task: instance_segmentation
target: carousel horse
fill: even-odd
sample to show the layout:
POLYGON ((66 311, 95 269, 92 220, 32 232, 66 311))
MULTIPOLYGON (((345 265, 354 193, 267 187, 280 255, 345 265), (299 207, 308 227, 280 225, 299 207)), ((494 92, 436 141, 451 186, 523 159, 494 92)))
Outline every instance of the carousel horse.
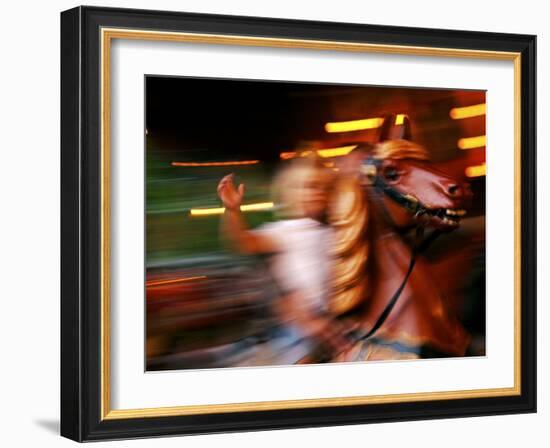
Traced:
POLYGON ((445 234, 458 228, 472 195, 468 185, 434 168, 425 149, 411 140, 408 118, 401 126, 395 126, 395 116, 388 116, 384 122, 378 144, 372 148, 358 149, 351 159, 360 162, 355 164, 356 175, 344 174, 337 183, 335 198, 330 218, 335 231, 333 289, 330 306, 333 315, 359 322, 359 329, 354 332, 355 343, 352 348, 337 357, 332 361, 361 361, 391 359, 405 359, 427 357, 464 356, 470 341, 470 336, 448 306, 444 288, 438 283, 430 262, 422 253, 436 237, 444 238, 445 234))

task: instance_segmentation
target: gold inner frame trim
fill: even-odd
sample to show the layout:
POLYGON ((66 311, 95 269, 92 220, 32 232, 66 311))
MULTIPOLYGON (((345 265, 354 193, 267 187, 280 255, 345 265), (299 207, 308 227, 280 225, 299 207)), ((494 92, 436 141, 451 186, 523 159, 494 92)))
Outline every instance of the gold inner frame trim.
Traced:
POLYGON ((292 409, 389 403, 491 397, 521 395, 521 323, 520 319, 521 305, 521 141, 521 53, 462 49, 312 40, 272 38, 173 32, 147 31, 135 29, 101 28, 101 35, 101 231, 101 376, 101 420, 173 416, 237 412, 292 409), (514 61, 514 186, 515 190, 514 205, 515 214, 514 225, 515 282, 514 295, 514 387, 503 388, 415 393, 271 401, 126 409, 111 409, 110 368, 110 209, 110 49, 112 39, 121 39, 264 47, 305 49, 331 51, 360 52, 421 56, 447 57, 514 61))

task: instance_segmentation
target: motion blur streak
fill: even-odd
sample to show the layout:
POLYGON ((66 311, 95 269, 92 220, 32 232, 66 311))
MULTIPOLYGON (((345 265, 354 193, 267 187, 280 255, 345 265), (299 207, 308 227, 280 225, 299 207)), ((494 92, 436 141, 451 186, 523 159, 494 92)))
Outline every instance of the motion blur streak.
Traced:
POLYGON ((483 104, 479 104, 463 107, 459 107, 451 109, 449 114, 451 118, 456 120, 468 118, 485 115, 486 113, 486 103, 481 103, 483 104))
POLYGON ((290 152, 281 152, 280 154, 280 158, 284 160, 290 159, 296 157, 297 153, 293 151, 288 151, 290 152))
POLYGON ((395 119, 395 124, 398 125, 403 125, 406 114, 398 114, 395 119))
MULTIPOLYGON (((346 146, 332 148, 320 149, 316 150, 317 155, 324 158, 329 158, 343 156, 347 155, 357 147, 357 145, 350 145, 346 146)), ((291 159, 295 157, 305 157, 310 155, 313 151, 307 150, 308 151, 296 152, 291 151, 289 152, 280 152, 280 159, 285 160, 291 159)))
POLYGON ((171 164, 172 166, 191 167, 197 167, 220 166, 230 166, 251 165, 258 164, 260 160, 246 160, 244 161, 238 161, 216 162, 172 162, 171 164))
POLYGON ((484 162, 483 164, 474 166, 467 167, 465 171, 466 176, 471 178, 474 177, 478 177, 485 176, 486 174, 486 165, 484 162))
MULTIPOLYGON (((381 126, 384 119, 381 117, 376 117, 364 119, 341 122, 330 122, 325 124, 325 131, 329 133, 335 133, 357 131, 377 128, 381 126)), ((402 125, 404 121, 406 114, 396 114, 395 125, 402 125)))
POLYGON ((196 276, 192 277, 180 278, 166 280, 150 281, 146 282, 146 286, 149 287, 158 286, 177 283, 192 281, 201 279, 205 279, 208 277, 204 276, 196 276))
POLYGON ((345 146, 336 148, 322 149, 317 151, 318 155, 324 158, 328 158, 332 157, 343 156, 348 154, 354 149, 358 146, 356 145, 352 145, 348 146, 345 146))
POLYGON ((377 128, 381 126, 383 122, 383 118, 379 117, 371 118, 350 121, 340 122, 329 122, 325 124, 325 131, 329 133, 334 133, 355 131, 369 129, 377 128))
MULTIPOLYGON (((262 202, 264 203, 259 203, 243 205, 241 207, 241 211, 252 211, 267 210, 272 209, 274 205, 273 202, 262 202)), ((225 211, 225 207, 217 207, 219 208, 196 209, 191 209, 189 213, 193 216, 210 215, 217 214, 221 214, 225 211)))
POLYGON ((267 210, 273 208, 274 204, 273 202, 265 202, 263 203, 249 204, 241 206, 241 211, 248 211, 267 210))
POLYGON ((458 140, 458 147, 463 150, 475 148, 484 147, 486 144, 486 137, 487 136, 483 135, 482 136, 470 137, 466 138, 462 138, 458 140))
POLYGON ((191 209, 190 211, 190 215, 193 216, 211 215, 216 214, 221 214, 225 211, 225 207, 216 207, 218 208, 198 209, 191 209))

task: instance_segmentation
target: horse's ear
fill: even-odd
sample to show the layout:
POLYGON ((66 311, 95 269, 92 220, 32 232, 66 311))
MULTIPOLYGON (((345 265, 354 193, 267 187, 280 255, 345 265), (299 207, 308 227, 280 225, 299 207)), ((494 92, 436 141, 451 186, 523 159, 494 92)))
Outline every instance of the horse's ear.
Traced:
POLYGON ((379 132, 378 141, 381 142, 388 140, 395 140, 399 139, 406 140, 412 140, 411 127, 409 117, 405 114, 392 114, 394 113, 385 115, 379 132))

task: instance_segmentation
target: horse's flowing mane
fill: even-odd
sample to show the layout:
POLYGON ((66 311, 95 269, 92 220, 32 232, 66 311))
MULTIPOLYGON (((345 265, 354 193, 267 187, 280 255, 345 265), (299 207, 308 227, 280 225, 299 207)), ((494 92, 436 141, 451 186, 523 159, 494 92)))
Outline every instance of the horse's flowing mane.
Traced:
POLYGON ((429 160, 429 155, 426 149, 422 146, 408 140, 397 139, 393 140, 387 140, 380 143, 375 146, 372 155, 373 158, 378 159, 404 159, 425 160, 429 160))
MULTIPOLYGON (((334 258, 330 307, 334 314, 339 315, 355 309, 367 299, 369 294, 369 274, 368 270, 370 255, 369 220, 369 204, 367 195, 361 182, 358 168, 357 175, 342 175, 336 182, 334 198, 332 202, 329 219, 335 231, 335 237, 333 249, 334 258)), ((384 141, 376 145, 368 155, 375 159, 403 159, 430 160, 427 151, 421 146, 408 140, 396 139, 384 141)))

